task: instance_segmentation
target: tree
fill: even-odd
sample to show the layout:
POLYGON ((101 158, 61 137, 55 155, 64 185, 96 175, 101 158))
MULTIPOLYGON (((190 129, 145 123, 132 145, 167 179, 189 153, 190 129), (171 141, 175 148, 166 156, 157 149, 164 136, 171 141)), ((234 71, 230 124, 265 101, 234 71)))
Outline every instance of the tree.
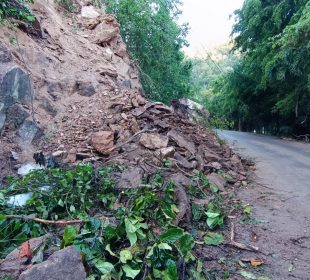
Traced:
POLYGON ((167 102, 185 95, 190 92, 190 81, 191 63, 185 60, 184 54, 181 50, 187 43, 185 39, 188 29, 187 25, 179 26, 176 21, 180 13, 179 6, 181 1, 175 0, 107 0, 108 11, 115 14, 121 26, 121 33, 131 55, 137 61, 140 68, 141 78, 144 90, 151 99, 167 102))
POLYGON ((241 61, 235 65, 233 72, 229 73, 219 82, 217 94, 222 94, 222 98, 227 103, 238 104, 235 109, 233 105, 225 114, 237 120, 237 115, 243 112, 242 119, 247 130, 266 128, 273 133, 309 133, 310 127, 310 39, 310 1, 306 0, 245 0, 243 7, 235 12, 236 20, 233 30, 235 41, 234 49, 241 53, 241 61), (242 108, 247 108, 247 114, 242 108), (233 108, 235 114, 230 114, 233 108), (225 92, 219 88, 225 88, 225 92))

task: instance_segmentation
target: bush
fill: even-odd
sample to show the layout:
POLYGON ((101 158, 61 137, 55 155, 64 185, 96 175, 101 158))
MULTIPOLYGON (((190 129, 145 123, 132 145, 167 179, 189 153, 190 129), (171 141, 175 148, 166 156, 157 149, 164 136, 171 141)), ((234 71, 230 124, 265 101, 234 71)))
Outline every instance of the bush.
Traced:
POLYGON ((33 3, 33 0, 2 0, 0 4, 0 22, 2 22, 7 19, 17 19, 22 21, 26 23, 29 23, 35 20, 35 18, 31 11, 27 6, 27 3, 33 3))

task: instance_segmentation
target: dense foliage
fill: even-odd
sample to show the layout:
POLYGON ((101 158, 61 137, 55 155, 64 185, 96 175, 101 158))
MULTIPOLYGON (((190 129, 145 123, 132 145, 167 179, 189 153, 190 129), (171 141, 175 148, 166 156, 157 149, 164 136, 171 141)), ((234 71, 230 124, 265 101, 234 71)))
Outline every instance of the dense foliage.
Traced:
POLYGON ((213 89, 216 97, 211 100, 216 111, 235 121, 236 125, 245 130, 263 130, 278 134, 302 134, 309 133, 310 127, 310 16, 310 2, 306 0, 295 1, 291 0, 280 1, 246 0, 242 8, 235 12, 236 20, 233 31, 235 38, 235 50, 241 51, 241 60, 234 65, 234 70, 218 78, 213 89))
POLYGON ((31 12, 27 7, 26 3, 33 3, 33 0, 1 0, 0 7, 0 22, 6 19, 14 18, 25 22, 30 22, 34 20, 34 17, 31 12))
MULTIPOLYGON (((136 188, 119 190, 114 175, 124 171, 125 166, 106 166, 96 171, 91 165, 79 165, 72 169, 47 169, 34 171, 22 178, 10 178, 7 187, 0 190, 0 258, 4 257, 15 248, 32 237, 44 236, 47 232, 52 233, 58 238, 43 243, 41 247, 34 251, 32 258, 28 260, 33 264, 43 262, 44 252, 55 246, 61 248, 73 245, 81 251, 88 268, 89 279, 165 279, 169 280, 186 279, 209 279, 209 271, 203 267, 202 261, 197 258, 194 253, 195 240, 200 238, 196 231, 190 234, 180 227, 175 225, 174 221, 179 211, 174 182, 165 180, 160 171, 145 177, 141 185, 136 188), (37 221, 33 218, 45 219, 49 221, 61 221, 63 226, 59 227, 52 224, 37 221), (77 220, 79 226, 68 225, 63 229, 67 220, 77 220), (28 196, 28 200, 21 203, 23 194, 28 196)), ((211 184, 202 173, 192 179, 199 182, 201 189, 189 186, 188 194, 191 199, 204 198, 213 195, 213 199, 205 206, 192 204, 193 225, 202 230, 212 230, 224 226, 224 213, 221 207, 221 198, 216 187, 211 184)), ((209 231, 204 240, 205 244, 209 246, 219 245, 225 241, 222 234, 209 231)))
POLYGON ((186 61, 181 48, 187 44, 185 38, 188 29, 187 25, 178 25, 176 21, 180 13, 179 6, 181 1, 177 0, 107 0, 108 12, 115 14, 121 26, 121 34, 133 58, 137 61, 140 68, 142 83, 145 91, 151 99, 159 101, 168 102, 172 100, 183 96, 189 93, 190 89, 190 79, 191 63, 186 61))

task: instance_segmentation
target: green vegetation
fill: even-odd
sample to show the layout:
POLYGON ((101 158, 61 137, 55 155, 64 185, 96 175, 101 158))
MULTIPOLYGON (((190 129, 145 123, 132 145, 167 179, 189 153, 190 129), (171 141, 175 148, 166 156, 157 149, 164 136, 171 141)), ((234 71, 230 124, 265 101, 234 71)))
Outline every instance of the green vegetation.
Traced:
POLYGON ((33 3, 33 0, 2 0, 0 4, 0 22, 7 19, 17 19, 22 21, 26 23, 30 23, 31 22, 35 19, 33 15, 27 6, 27 3, 33 3))
MULTIPOLYGON (((37 252, 33 252, 33 258, 38 262, 43 261, 43 252, 51 246, 57 246, 61 248, 73 245, 81 251, 89 269, 89 279, 140 279, 144 274, 149 279, 168 279, 175 280, 180 279, 178 275, 184 274, 185 279, 207 279, 208 271, 203 268, 200 260, 195 257, 194 249, 196 236, 188 232, 179 226, 174 226, 174 221, 179 211, 176 199, 175 186, 172 181, 166 181, 159 172, 145 178, 141 186, 134 189, 128 189, 121 191, 116 187, 115 174, 124 171, 125 167, 117 166, 107 166, 97 171, 90 165, 80 165, 72 169, 67 170, 57 169, 48 169, 35 171, 21 179, 11 177, 7 182, 8 186, 0 190, 0 259, 4 257, 15 248, 30 238, 41 236, 48 232, 53 233, 58 238, 51 244, 45 244, 37 252), (54 225, 35 221, 35 217, 51 221, 82 220, 76 225, 67 225, 64 230, 54 225), (25 193, 32 193, 31 197, 24 206, 13 206, 11 196, 25 193), (18 215, 12 219, 7 215, 18 215)), ((199 206, 199 214, 194 213, 196 226, 204 230, 211 230, 224 224, 224 216, 219 195, 215 194, 216 198, 206 206, 199 206)), ((201 174, 196 178, 203 187, 204 191, 192 187, 188 194, 192 198, 203 198, 219 191, 211 188, 207 179, 201 174)), ((209 233, 205 241, 207 245, 218 245, 223 243, 223 236, 209 233)))
POLYGON ((180 0, 157 0, 153 1, 143 0, 107 0, 108 12, 115 14, 121 26, 121 34, 134 60, 136 60, 139 66, 143 87, 148 97, 154 100, 166 102, 188 95, 190 92, 190 83, 191 63, 185 60, 181 48, 187 44, 185 38, 188 29, 187 25, 179 25, 175 22, 180 14, 179 6, 180 0))
POLYGON ((233 31, 235 38, 234 52, 239 56, 238 60, 234 61, 233 70, 220 72, 210 88, 211 95, 206 95, 209 110, 219 116, 234 122, 234 127, 245 130, 266 131, 275 134, 302 134, 309 133, 310 127, 310 121, 309 117, 310 111, 310 44, 310 4, 309 0, 293 1, 274 1, 246 0, 242 8, 235 12, 236 20, 233 31))

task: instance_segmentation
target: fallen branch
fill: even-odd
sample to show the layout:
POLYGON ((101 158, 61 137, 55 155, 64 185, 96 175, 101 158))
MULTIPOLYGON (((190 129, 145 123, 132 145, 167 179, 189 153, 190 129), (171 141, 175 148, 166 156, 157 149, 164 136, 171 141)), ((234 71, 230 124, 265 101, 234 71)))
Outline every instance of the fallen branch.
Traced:
POLYGON ((86 222, 82 220, 61 220, 55 221, 42 219, 34 217, 23 215, 5 215, 5 218, 8 219, 19 219, 25 221, 34 221, 39 223, 53 225, 60 226, 64 226, 74 224, 80 224, 86 222))
POLYGON ((235 227, 233 222, 231 225, 231 229, 230 242, 225 244, 231 246, 232 246, 242 250, 250 251, 254 252, 252 251, 258 252, 259 250, 259 248, 254 246, 240 243, 235 241, 235 227))

